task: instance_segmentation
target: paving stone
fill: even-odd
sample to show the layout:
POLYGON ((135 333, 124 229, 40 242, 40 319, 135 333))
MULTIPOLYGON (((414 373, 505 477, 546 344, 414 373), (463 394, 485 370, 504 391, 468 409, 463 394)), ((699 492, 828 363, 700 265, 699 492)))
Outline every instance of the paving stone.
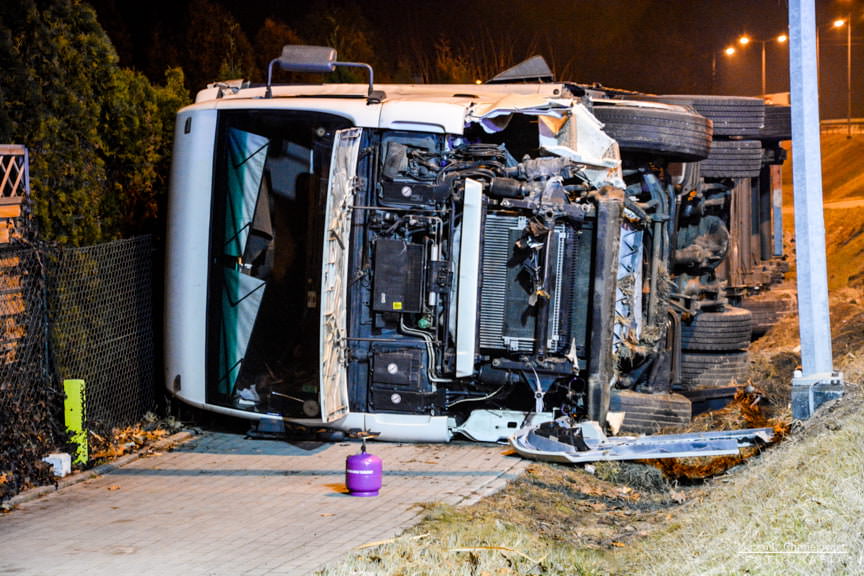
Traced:
POLYGON ((384 461, 384 480, 380 496, 362 499, 344 493, 345 458, 359 451, 359 442, 295 444, 281 441, 248 439, 236 434, 208 432, 170 452, 139 459, 106 474, 60 490, 38 500, 27 502, 0 518, 0 572, 24 575, 77 572, 93 576, 114 576, 118 574, 157 574, 161 576, 306 574, 346 556, 365 543, 393 537, 422 519, 420 503, 441 502, 457 505, 472 502, 500 487, 524 470, 525 463, 501 446, 466 443, 434 444, 371 443, 368 449, 384 461))

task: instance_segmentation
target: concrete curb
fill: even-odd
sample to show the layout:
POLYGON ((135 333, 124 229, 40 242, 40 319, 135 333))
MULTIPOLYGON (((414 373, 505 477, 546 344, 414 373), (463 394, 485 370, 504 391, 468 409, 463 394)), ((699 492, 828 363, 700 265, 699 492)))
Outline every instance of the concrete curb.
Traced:
POLYGON ((126 465, 151 452, 168 450, 193 438, 199 434, 193 430, 184 430, 144 447, 137 451, 120 457, 114 460, 87 470, 76 472, 58 480, 56 485, 35 487, 19 494, 0 504, 0 510, 9 511, 20 505, 45 497, 62 489, 85 481, 92 478, 103 475, 126 465))

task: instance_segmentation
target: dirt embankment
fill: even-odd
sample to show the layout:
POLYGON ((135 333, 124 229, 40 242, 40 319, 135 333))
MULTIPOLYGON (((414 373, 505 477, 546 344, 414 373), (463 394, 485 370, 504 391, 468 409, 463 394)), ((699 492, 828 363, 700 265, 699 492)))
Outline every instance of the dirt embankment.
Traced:
MULTIPOLYGON (((861 383, 864 378, 864 138, 858 136, 848 140, 844 134, 824 134, 821 141, 822 157, 826 258, 829 288, 834 368, 843 371, 848 381, 861 383)), ((763 390, 776 405, 789 399, 793 371, 800 365, 799 328, 797 314, 781 319, 766 335, 751 346, 751 381, 763 390)), ((784 196, 784 230, 787 254, 792 268, 785 286, 772 292, 795 295, 795 239, 792 185, 792 150, 783 168, 784 196)))
MULTIPOLYGON (((864 137, 847 138, 842 134, 824 134, 821 141, 822 159, 824 212, 829 289, 834 291, 849 287, 864 287, 864 137)), ((794 230, 792 153, 783 167, 784 197, 784 232, 789 248, 787 252, 794 263, 794 230)))

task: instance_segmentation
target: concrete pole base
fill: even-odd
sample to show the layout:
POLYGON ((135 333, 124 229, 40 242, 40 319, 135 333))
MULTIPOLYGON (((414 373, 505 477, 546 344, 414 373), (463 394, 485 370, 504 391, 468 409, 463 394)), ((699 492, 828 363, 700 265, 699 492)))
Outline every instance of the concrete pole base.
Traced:
POLYGON ((841 398, 844 391, 844 382, 842 373, 837 371, 815 374, 805 377, 801 371, 796 370, 792 381, 792 417, 800 420, 809 419, 821 405, 828 401, 841 398))

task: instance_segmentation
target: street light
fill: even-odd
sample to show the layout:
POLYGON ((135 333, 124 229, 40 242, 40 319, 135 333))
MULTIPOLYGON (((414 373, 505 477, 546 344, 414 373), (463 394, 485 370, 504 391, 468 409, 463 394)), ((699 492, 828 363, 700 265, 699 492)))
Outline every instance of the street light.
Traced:
MULTIPOLYGON (((711 87, 712 93, 716 93, 717 67, 717 52, 716 50, 712 52, 712 76, 711 87)), ((736 50, 733 45, 723 49, 722 53, 729 57, 735 54, 736 50)))
MULTIPOLYGON (((782 44, 788 40, 787 34, 781 34, 773 38, 765 40, 755 40, 747 35, 743 35, 738 38, 738 43, 745 47, 752 42, 756 42, 761 44, 761 93, 764 98, 766 91, 766 44, 770 42, 776 42, 782 44)), ((727 49, 727 54, 734 54, 734 48, 731 47, 727 49), (730 48, 733 52, 729 52, 730 48)))
POLYGON ((834 29, 841 28, 845 25, 847 30, 847 139, 851 139, 851 119, 852 85, 851 63, 852 59, 852 45, 851 36, 852 22, 851 13, 849 13, 846 19, 838 18, 833 21, 832 26, 834 29))
MULTIPOLYGON (((851 69, 852 55, 852 49, 851 34, 852 22, 851 13, 849 13, 846 18, 836 18, 830 23, 830 28, 834 29, 847 28, 847 131, 847 138, 851 138, 851 124, 852 78, 851 69)), ((820 28, 817 26, 816 33, 817 65, 817 74, 820 68, 821 55, 820 38, 820 28)), ((821 86, 821 74, 819 80, 821 86)), ((825 27, 829 27, 826 23, 825 27)))

